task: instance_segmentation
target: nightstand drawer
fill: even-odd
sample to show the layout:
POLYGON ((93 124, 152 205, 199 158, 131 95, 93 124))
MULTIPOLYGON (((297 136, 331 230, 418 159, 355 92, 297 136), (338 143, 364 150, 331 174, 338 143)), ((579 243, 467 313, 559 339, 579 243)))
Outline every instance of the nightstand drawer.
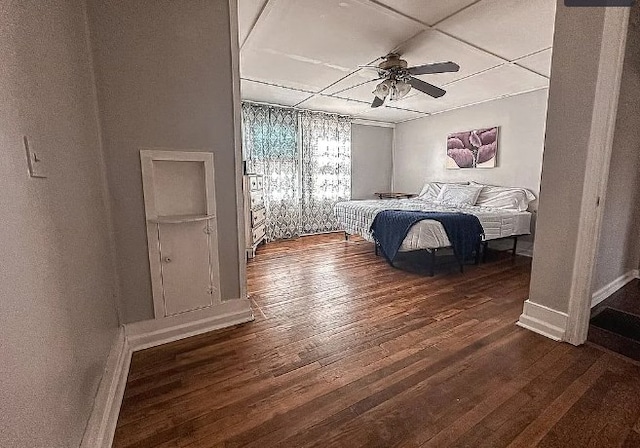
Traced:
POLYGON ((251 210, 256 209, 262 207, 263 203, 263 194, 261 190, 256 190, 258 191, 251 191, 250 194, 251 210))
POLYGON ((265 208, 261 208, 256 210, 251 211, 251 225, 252 227, 256 227, 256 225, 264 221, 266 217, 266 210, 265 208))
POLYGON ((250 174, 248 184, 249 182, 249 187, 250 191, 262 190, 263 186, 263 180, 262 176, 255 175, 251 175, 250 174))
POLYGON ((265 224, 263 224, 252 230, 252 243, 255 244, 262 239, 265 235, 266 230, 265 228, 265 224))

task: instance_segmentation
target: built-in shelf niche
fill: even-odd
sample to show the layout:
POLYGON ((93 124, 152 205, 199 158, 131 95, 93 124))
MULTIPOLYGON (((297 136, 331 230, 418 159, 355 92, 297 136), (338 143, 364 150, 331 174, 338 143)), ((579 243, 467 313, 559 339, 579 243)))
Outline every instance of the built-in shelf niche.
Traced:
POLYGON ((210 307, 220 303, 218 246, 214 178, 213 154, 208 152, 197 152, 154 150, 141 150, 141 160, 148 244, 155 317, 162 318, 210 307))
POLYGON ((203 216, 207 214, 205 164, 201 161, 181 161, 153 160, 153 175, 156 216, 203 216))

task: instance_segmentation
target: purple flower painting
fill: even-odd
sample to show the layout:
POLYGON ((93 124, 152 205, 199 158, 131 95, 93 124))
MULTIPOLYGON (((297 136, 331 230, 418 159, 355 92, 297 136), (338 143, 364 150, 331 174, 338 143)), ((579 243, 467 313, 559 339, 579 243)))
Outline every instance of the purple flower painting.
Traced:
POLYGON ((498 146, 498 127, 492 127, 450 134, 447 139, 447 168, 451 169, 470 168, 492 168, 496 166, 496 157, 498 146))

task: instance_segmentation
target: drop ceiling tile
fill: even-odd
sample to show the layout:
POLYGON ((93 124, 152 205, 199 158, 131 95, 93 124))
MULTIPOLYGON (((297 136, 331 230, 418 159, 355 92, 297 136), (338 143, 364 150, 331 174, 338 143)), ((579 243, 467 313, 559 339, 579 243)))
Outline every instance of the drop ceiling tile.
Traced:
MULTIPOLYGON (((541 82, 548 86, 548 80, 522 67, 544 74, 548 73, 550 51, 543 51, 517 61, 523 66, 503 65, 501 59, 475 47, 482 47, 503 57, 516 58, 543 49, 541 42, 551 45, 555 7, 555 0, 482 0, 440 23, 445 32, 429 30, 412 20, 372 2, 360 0, 269 0, 261 16, 241 52, 242 95, 249 100, 287 105, 299 104, 305 108, 360 116, 369 119, 397 122, 416 117, 416 112, 429 113, 457 107, 539 87, 541 82), (450 92, 441 99, 412 94, 394 105, 407 111, 385 107, 372 110, 369 106, 377 74, 373 71, 362 70, 349 75, 358 65, 370 63, 392 49, 398 49, 411 66, 453 59, 462 69, 456 73, 419 76, 424 80, 443 87, 450 92), (311 92, 323 94, 309 98, 311 92), (444 33, 459 35, 459 40, 444 33), (460 39, 472 41, 471 46, 460 39), (273 85, 266 85, 248 79, 273 85)), ((474 2, 470 0, 376 0, 408 15, 417 14, 416 18, 428 24, 474 2)), ((265 0, 239 0, 241 37, 254 22, 265 0)))
POLYGON ((367 77, 355 75, 352 75, 336 84, 323 93, 342 98, 357 100, 369 103, 373 100, 373 91, 380 80, 376 79, 376 74, 372 72, 371 76, 367 77))
POLYGON ((302 90, 317 92, 347 75, 349 71, 344 71, 324 64, 291 57, 290 55, 280 54, 274 52, 258 51, 244 48, 240 54, 240 73, 243 78, 250 79, 302 90))
POLYGON ((381 81, 377 80, 374 82, 369 82, 350 89, 345 91, 333 94, 332 96, 336 97, 349 99, 361 101, 369 103, 373 101, 374 96, 372 92, 375 88, 377 84, 375 83, 381 81))
POLYGON ((346 90, 352 87, 357 86, 364 82, 368 81, 372 81, 378 77, 376 69, 369 69, 361 68, 350 74, 343 79, 332 85, 326 88, 322 93, 325 94, 333 94, 341 91, 346 90))
POLYGON ((374 109, 369 107, 363 112, 355 116, 358 118, 395 123, 409 120, 426 116, 427 115, 418 112, 385 106, 383 106, 374 109))
POLYGON ((438 98, 433 98, 425 94, 412 92, 406 98, 392 102, 395 107, 407 109, 425 113, 429 113, 440 110, 448 103, 450 93, 448 92, 444 97, 438 98))
POLYGON ((269 85, 248 80, 241 79, 241 99, 246 100, 286 106, 293 106, 310 97, 312 93, 289 89, 277 86, 269 85))
POLYGON ((379 2, 404 14, 414 18, 424 23, 431 25, 445 18, 471 4, 478 0, 448 0, 444 1, 440 0, 378 0, 379 2))
POLYGON ((427 113, 433 113, 493 99, 534 89, 548 87, 548 79, 522 68, 509 64, 505 64, 482 73, 456 82, 446 87, 447 94, 437 100, 426 95, 415 93, 397 102, 397 107, 405 108, 427 113))
POLYGON ((556 0, 482 0, 439 24, 437 28, 465 41, 503 57, 512 60, 552 46, 556 0))
POLYGON ((454 61, 460 66, 459 72, 425 75, 418 76, 422 79, 437 85, 442 85, 478 72, 502 64, 503 60, 435 30, 427 30, 400 47, 399 52, 406 61, 412 66, 436 62, 454 61))
POLYGON ((240 46, 244 42, 249 33, 251 28, 256 20, 267 0, 238 0, 238 28, 239 40, 240 46))
MULTIPOLYGON (((499 65, 503 63, 501 59, 456 40, 437 31, 429 30, 420 34, 404 45, 398 50, 408 62, 410 66, 436 62, 442 62, 452 60, 460 65, 459 72, 427 75, 420 75, 419 78, 436 85, 440 86, 470 75, 499 65)), ((374 70, 362 69, 342 80, 323 92, 336 96, 364 101, 371 101, 375 82, 361 84, 368 79, 374 80, 377 76, 374 70)))
POLYGON ((524 58, 517 61, 517 64, 523 66, 532 70, 548 78, 550 77, 551 66, 552 52, 551 48, 546 50, 532 55, 524 58))
POLYGON ((461 80, 446 87, 449 91, 456 92, 460 90, 464 90, 473 91, 478 90, 495 97, 506 94, 516 93, 536 88, 544 87, 548 86, 549 80, 539 75, 512 64, 505 64, 469 78, 461 80), (462 85, 461 89, 458 85, 462 85))
POLYGON ((328 66, 336 66, 341 70, 352 71, 359 64, 365 64, 387 53, 406 40, 423 30, 423 26, 409 19, 368 2, 357 0, 271 0, 258 23, 245 44, 245 48, 273 52, 328 66))
POLYGON ((299 104, 298 107, 311 110, 328 112, 349 115, 356 115, 369 108, 368 103, 331 97, 329 96, 317 95, 299 104))

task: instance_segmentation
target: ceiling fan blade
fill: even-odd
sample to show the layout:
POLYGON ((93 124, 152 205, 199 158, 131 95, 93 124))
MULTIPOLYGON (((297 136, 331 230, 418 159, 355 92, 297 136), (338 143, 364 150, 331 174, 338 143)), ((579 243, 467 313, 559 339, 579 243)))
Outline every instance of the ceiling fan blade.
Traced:
POLYGON ((371 108, 376 108, 381 106, 384 102, 385 101, 376 96, 373 101, 371 105, 371 108))
POLYGON ((452 72, 456 72, 460 69, 459 65, 453 62, 443 62, 439 63, 427 64, 408 68, 407 72, 412 75, 432 74, 439 73, 452 72))
POLYGON ((435 98, 441 97, 447 92, 440 88, 416 78, 411 77, 408 82, 412 87, 435 98))

